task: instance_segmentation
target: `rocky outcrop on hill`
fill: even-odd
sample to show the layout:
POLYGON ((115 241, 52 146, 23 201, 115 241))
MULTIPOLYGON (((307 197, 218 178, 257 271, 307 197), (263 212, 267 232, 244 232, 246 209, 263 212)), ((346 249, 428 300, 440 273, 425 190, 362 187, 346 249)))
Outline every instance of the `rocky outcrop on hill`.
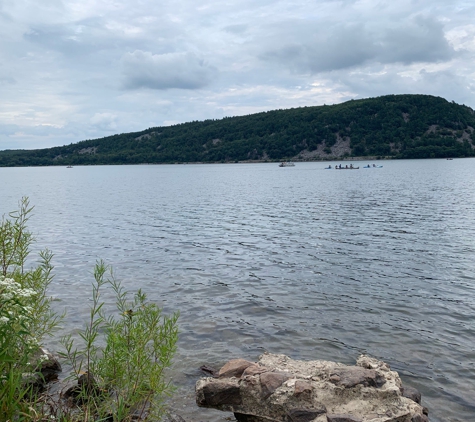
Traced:
POLYGON ((257 363, 251 362, 241 359, 232 360, 222 367, 216 377, 203 378, 196 383, 196 399, 198 406, 234 412, 237 421, 254 422, 428 422, 428 411, 420 405, 420 394, 414 389, 404 388, 397 372, 391 370, 386 363, 364 355, 360 356, 355 367, 328 361, 295 361, 285 355, 266 354, 262 355, 257 363))

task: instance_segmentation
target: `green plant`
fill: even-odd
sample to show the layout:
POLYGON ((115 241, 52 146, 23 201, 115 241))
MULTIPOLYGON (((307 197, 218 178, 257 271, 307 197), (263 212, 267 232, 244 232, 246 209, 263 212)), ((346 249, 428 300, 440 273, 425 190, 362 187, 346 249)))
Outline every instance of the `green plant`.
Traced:
POLYGON ((54 330, 61 317, 51 310, 51 299, 46 293, 52 278, 51 252, 46 250, 39 253, 40 261, 36 267, 27 270, 26 266, 34 239, 26 227, 33 208, 29 206, 28 197, 20 200, 19 209, 2 218, 0 228, 0 421, 41 421, 57 415, 63 422, 112 420, 120 422, 139 418, 144 421, 149 416, 160 417, 164 397, 173 390, 165 378, 164 370, 170 366, 178 336, 177 325, 178 313, 166 317, 156 304, 147 302, 146 295, 139 290, 130 301, 127 293, 110 272, 110 277, 105 277, 109 270, 103 262, 98 262, 94 269, 93 300, 88 325, 79 334, 84 345, 81 349, 74 348, 74 342, 70 335, 61 340, 67 350, 63 354, 73 366, 73 376, 79 380, 75 395, 80 412, 59 402, 46 411, 45 402, 39 398, 33 381, 38 380, 38 374, 33 376, 43 360, 48 358, 38 353, 42 340, 54 330), (116 312, 109 316, 105 315, 101 293, 108 286, 114 291, 116 298, 116 312))
POLYGON ((165 317, 161 309, 155 304, 147 302, 145 294, 139 290, 129 301, 128 294, 110 272, 110 277, 105 277, 108 269, 102 261, 95 265, 91 308, 88 324, 79 334, 83 344, 81 349, 75 348, 71 335, 61 339, 66 351, 63 355, 71 364, 74 372, 73 376, 79 381, 76 401, 83 406, 83 420, 100 420, 107 418, 116 421, 130 421, 135 418, 145 419, 150 416, 160 417, 164 396, 171 392, 171 387, 165 379, 164 370, 169 367, 175 350, 178 334, 177 325, 178 313, 165 317), (104 310, 104 303, 100 298, 102 290, 108 285, 114 291, 116 299, 116 313, 106 316, 104 310))
POLYGON ((1 268, 0 279, 0 421, 19 420, 26 417, 36 392, 32 383, 27 380, 45 357, 37 353, 44 337, 52 333, 60 318, 50 307, 52 299, 45 294, 52 279, 51 273, 52 267, 51 263, 52 253, 47 250, 40 252, 40 264, 35 268, 26 270, 26 264, 34 238, 26 226, 33 207, 29 206, 28 198, 23 198, 19 204, 19 210, 10 213, 8 219, 3 215, 0 227, 0 264, 1 268))

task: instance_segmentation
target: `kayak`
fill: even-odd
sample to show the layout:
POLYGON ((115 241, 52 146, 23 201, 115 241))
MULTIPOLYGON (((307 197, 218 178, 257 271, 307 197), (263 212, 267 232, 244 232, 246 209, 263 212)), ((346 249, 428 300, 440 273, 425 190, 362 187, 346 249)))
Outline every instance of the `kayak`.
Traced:
POLYGON ((359 167, 335 167, 335 169, 340 170, 346 170, 359 169, 359 167))

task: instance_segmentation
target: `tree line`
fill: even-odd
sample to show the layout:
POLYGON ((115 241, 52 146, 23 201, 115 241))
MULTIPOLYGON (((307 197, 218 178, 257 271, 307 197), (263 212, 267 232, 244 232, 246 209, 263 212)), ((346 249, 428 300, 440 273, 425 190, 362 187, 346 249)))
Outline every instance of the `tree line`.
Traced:
POLYGON ((0 166, 86 165, 105 164, 175 163, 206 162, 230 162, 256 160, 263 161, 318 159, 339 159, 344 157, 427 158, 466 157, 475 156, 475 113, 471 108, 437 97, 425 95, 389 95, 380 97, 350 101, 340 104, 277 110, 242 116, 191 122, 165 127, 156 127, 137 132, 120 134, 58 147, 34 150, 12 150, 0 151, 0 166), (336 148, 341 144, 346 144, 346 149, 336 148))

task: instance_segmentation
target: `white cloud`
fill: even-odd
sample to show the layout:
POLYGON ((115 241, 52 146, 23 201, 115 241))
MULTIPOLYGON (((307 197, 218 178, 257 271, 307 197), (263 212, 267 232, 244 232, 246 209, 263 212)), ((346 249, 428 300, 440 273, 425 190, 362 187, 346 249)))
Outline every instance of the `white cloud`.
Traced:
POLYGON ((446 36, 450 43, 456 51, 462 51, 464 50, 472 53, 475 52, 475 25, 471 24, 460 27, 455 28, 447 32, 446 36))
POLYGON ((116 119, 117 121, 117 116, 111 113, 97 113, 92 117, 90 121, 91 125, 100 130, 105 131, 113 131, 117 130, 117 126, 116 119))

